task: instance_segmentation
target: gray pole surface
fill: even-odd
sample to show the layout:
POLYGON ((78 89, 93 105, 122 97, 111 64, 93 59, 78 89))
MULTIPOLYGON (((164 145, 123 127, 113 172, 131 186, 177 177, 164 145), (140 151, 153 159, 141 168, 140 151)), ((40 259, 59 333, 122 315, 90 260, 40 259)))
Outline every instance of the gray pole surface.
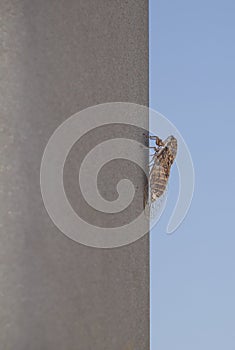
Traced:
MULTIPOLYGON (((0 6, 1 64, 0 169, 0 228, 1 232, 0 255, 0 350, 133 350, 149 350, 149 243, 148 235, 127 246, 113 249, 97 249, 81 245, 69 239, 54 226, 43 205, 39 182, 40 162, 46 144, 53 131, 65 120, 77 111, 96 104, 115 101, 125 101, 148 105, 148 0, 102 0, 96 1, 84 0, 40 0, 2 0, 0 6)), ((67 190, 73 193, 71 168, 67 167, 67 190)), ((149 124, 146 117, 146 129, 149 124)))

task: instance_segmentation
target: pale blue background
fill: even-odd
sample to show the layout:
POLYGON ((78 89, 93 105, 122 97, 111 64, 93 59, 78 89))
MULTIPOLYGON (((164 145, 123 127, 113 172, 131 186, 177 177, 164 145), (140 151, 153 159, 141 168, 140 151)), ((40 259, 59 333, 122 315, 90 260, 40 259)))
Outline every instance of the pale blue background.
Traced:
POLYGON ((235 72, 235 0, 216 1, 200 0, 195 1, 183 0, 150 0, 150 105, 171 120, 182 134, 190 149, 194 163, 196 175, 196 184, 193 202, 189 213, 182 225, 172 236, 167 236, 164 231, 177 197, 177 171, 174 167, 170 184, 168 206, 158 226, 151 234, 151 350, 209 350, 235 350, 235 231, 234 227, 235 207, 235 72))

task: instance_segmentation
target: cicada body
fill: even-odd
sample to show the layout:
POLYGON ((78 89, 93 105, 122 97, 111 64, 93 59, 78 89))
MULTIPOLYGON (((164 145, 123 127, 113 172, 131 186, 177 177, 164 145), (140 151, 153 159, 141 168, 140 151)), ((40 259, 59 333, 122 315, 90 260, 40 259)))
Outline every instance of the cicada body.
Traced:
POLYGON ((176 157, 177 151, 177 139, 173 136, 169 136, 166 140, 162 141, 161 139, 156 136, 150 136, 150 139, 156 141, 156 147, 149 147, 154 149, 154 153, 150 162, 149 179, 147 187, 147 193, 145 196, 145 206, 149 207, 151 212, 151 208, 157 209, 165 202, 166 196, 167 187, 170 174, 171 167, 176 157))

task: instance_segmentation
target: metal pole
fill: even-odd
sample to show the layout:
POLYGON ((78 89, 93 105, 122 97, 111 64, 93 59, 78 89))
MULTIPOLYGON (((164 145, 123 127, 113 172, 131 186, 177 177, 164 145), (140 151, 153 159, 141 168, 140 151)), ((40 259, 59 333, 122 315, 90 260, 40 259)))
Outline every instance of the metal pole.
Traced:
MULTIPOLYGON (((148 105, 148 1, 138 0, 117 1, 113 0, 87 1, 77 0, 43 0, 39 1, 9 0, 0 3, 1 21, 1 114, 0 137, 1 153, 0 176, 0 217, 1 221, 0 270, 0 348, 10 350, 73 350, 77 349, 116 350, 149 350, 149 243, 148 235, 130 245, 115 249, 97 249, 83 246, 69 239, 58 230, 51 221, 43 205, 39 183, 40 162, 46 142, 55 129, 72 114, 89 106, 110 101, 125 101, 148 105)), ((72 191, 68 178, 67 186, 72 191)))

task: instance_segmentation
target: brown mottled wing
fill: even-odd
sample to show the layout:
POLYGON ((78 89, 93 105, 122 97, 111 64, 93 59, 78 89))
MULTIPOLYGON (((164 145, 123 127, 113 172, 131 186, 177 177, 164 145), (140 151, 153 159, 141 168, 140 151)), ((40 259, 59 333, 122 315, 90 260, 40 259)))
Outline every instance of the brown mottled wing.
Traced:
POLYGON ((173 163, 176 156, 177 150, 177 140, 173 136, 169 136, 164 142, 164 147, 154 154, 153 163, 150 171, 149 180, 149 200, 150 204, 154 202, 163 195, 167 188, 167 185, 169 178, 171 166, 173 163))
POLYGON ((162 152, 162 153, 158 158, 157 153, 154 157, 154 163, 150 171, 149 181, 150 201, 150 202, 154 202, 155 201, 162 196, 166 189, 169 176, 170 169, 169 168, 165 158, 165 152, 162 152))

